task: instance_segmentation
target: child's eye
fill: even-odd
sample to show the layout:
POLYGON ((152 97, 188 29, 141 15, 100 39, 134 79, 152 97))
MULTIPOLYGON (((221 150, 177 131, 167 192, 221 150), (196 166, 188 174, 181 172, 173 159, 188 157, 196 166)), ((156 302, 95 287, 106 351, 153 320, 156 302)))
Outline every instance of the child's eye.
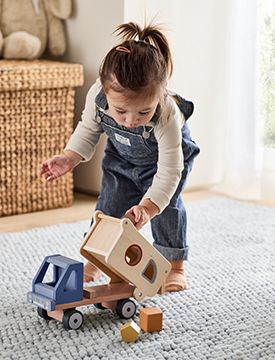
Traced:
POLYGON ((139 112, 140 115, 144 116, 148 115, 149 112, 139 112))
POLYGON ((117 110, 115 111, 119 114, 125 114, 125 111, 121 110, 117 110))

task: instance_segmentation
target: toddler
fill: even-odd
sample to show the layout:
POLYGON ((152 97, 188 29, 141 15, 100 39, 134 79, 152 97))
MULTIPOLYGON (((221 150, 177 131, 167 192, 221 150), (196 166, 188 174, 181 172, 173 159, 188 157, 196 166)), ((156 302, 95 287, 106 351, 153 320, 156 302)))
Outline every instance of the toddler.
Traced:
MULTIPOLYGON (((136 24, 132 22, 118 26, 116 33, 123 38, 121 43, 110 50, 105 57, 101 65, 99 78, 88 92, 82 118, 68 142, 63 154, 57 155, 43 162, 40 175, 51 181, 67 173, 81 162, 90 160, 93 155, 100 136, 104 131, 108 138, 102 165, 103 175, 101 191, 97 201, 96 209, 108 215, 120 218, 129 217, 138 229, 150 221, 155 248, 171 262, 172 268, 164 285, 164 291, 180 291, 187 287, 184 263, 188 255, 188 247, 186 239, 186 213, 181 196, 188 175, 191 170, 194 158, 199 152, 199 147, 192 141, 186 121, 193 111, 192 103, 167 90, 167 82, 172 74, 173 65, 169 45, 165 36, 157 26, 149 25, 142 29, 136 24)), ((101 274, 100 270, 88 262, 84 267, 85 281, 96 280, 101 274)))

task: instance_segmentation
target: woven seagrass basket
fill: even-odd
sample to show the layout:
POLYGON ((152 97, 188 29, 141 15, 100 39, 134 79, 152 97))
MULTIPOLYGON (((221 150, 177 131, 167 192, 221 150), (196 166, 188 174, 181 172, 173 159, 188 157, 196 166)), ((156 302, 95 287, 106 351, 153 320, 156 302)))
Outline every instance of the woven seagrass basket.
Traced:
POLYGON ((73 129, 73 122, 75 87, 83 85, 83 65, 43 60, 27 61, 0 60, 0 216, 10 215, 70 206, 73 201, 73 181, 72 174, 68 174, 49 184, 39 176, 39 167, 42 161, 63 151, 65 145, 73 129))

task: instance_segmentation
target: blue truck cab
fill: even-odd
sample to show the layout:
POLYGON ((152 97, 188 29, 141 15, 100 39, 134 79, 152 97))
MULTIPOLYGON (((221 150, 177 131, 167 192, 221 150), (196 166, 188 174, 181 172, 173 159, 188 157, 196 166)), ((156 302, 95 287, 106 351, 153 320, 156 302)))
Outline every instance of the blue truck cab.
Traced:
POLYGON ((58 254, 56 255, 46 256, 32 281, 32 291, 27 294, 28 302, 48 311, 54 311, 57 304, 58 305, 83 300, 83 263, 58 254), (52 271, 52 281, 44 282, 43 281, 51 265, 52 271))

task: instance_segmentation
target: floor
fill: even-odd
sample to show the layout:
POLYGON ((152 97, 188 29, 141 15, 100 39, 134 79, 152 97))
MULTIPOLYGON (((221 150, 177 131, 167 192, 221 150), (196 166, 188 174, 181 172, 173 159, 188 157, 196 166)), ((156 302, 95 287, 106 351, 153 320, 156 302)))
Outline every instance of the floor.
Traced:
MULTIPOLYGON (((87 195, 79 193, 75 193, 73 207, 50 210, 18 215, 8 216, 0 218, 0 232, 12 232, 28 230, 34 227, 39 227, 61 223, 66 223, 83 220, 91 218, 96 202, 96 197, 91 195, 87 195)), ((186 201, 194 201, 208 197, 213 196, 210 192, 202 190, 203 191, 198 191, 186 192, 184 195, 186 201)))
MULTIPOLYGON (((94 210, 96 202, 96 196, 75 193, 74 202, 72 207, 44 211, 12 216, 0 217, 0 232, 12 232, 28 230, 34 227, 39 227, 62 223, 66 223, 83 220, 90 219, 94 210)), ((185 192, 183 196, 186 202, 193 201, 197 201, 202 199, 221 195, 205 190, 198 190, 185 192)), ((269 206, 275 206, 273 203, 268 203, 269 206)))

